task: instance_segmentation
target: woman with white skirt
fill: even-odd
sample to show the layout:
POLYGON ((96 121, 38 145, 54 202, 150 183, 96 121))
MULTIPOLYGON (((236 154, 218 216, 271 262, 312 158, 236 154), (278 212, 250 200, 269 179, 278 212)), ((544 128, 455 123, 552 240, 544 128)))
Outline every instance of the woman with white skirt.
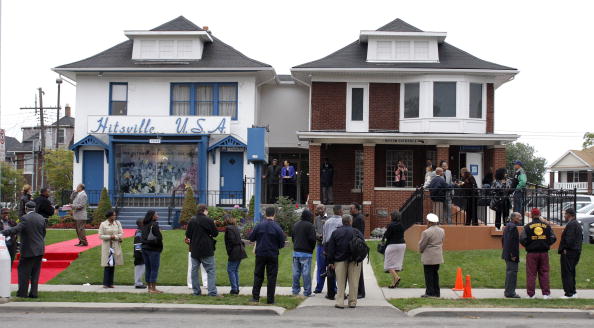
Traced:
POLYGON ((396 210, 390 214, 392 222, 388 225, 383 237, 385 241, 386 247, 384 255, 384 270, 392 275, 393 281, 389 288, 397 288, 401 279, 398 273, 402 270, 404 257, 406 248, 406 244, 404 238, 404 230, 405 230, 400 221, 401 217, 400 211, 396 210))

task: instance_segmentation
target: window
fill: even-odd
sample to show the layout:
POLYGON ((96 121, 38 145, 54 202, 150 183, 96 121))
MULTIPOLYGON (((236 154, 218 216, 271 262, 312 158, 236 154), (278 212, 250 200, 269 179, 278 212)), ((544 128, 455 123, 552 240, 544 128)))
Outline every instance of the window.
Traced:
POLYGON ((588 181, 587 176, 587 171, 568 171, 567 174, 567 182, 586 182, 588 181))
POLYGON ((389 60, 393 59, 393 56, 392 41, 377 41, 377 45, 376 54, 377 58, 381 60, 389 60))
POLYGON ((419 118, 419 89, 420 83, 404 83, 404 118, 419 118))
POLYGON ((354 121, 363 121, 363 110, 364 104, 363 106, 364 96, 364 89, 362 88, 352 88, 351 99, 352 100, 351 105, 352 110, 351 111, 351 120, 354 121))
POLYGON ((396 41, 396 60, 409 60, 410 58, 410 41, 396 41))
POLYGON ((389 187, 395 186, 395 173, 397 166, 398 161, 402 161, 408 171, 407 172, 406 187, 412 187, 413 185, 412 176, 413 178, 413 151, 386 150, 386 186, 389 187))
POLYGON ((238 94, 237 83, 173 83, 171 94, 171 114, 182 116, 190 115, 205 116, 230 116, 233 120, 237 120, 238 106, 238 94))
POLYGON ((110 84, 110 115, 127 115, 128 87, 127 83, 114 82, 110 84))
POLYGON ((141 40, 141 58, 156 58, 157 56, 157 41, 155 40, 141 40))
POLYGON ((469 89, 470 96, 469 103, 470 107, 469 116, 471 118, 482 118, 483 98, 483 85, 478 83, 470 83, 470 91, 469 89))
POLYGON ((433 95, 433 117, 456 117, 456 82, 434 82, 433 95))
POLYGON ((427 41, 414 41, 414 59, 417 60, 428 60, 429 58, 429 42, 427 41))
POLYGON ((355 174, 354 189, 357 190, 362 190, 363 184, 363 168, 364 164, 363 155, 363 151, 361 150, 355 150, 355 174))
POLYGON ((175 58, 175 54, 174 50, 175 50, 174 40, 160 40, 158 44, 159 50, 159 58, 163 58, 167 59, 168 58, 175 58))
POLYGON ((23 170, 23 174, 32 174, 34 169, 34 158, 32 154, 25 154, 24 157, 24 163, 23 170))
POLYGON ((177 43, 177 57, 181 59, 190 58, 192 57, 192 41, 190 40, 178 40, 177 43))
POLYGON ((57 134, 57 143, 60 144, 64 144, 65 142, 65 130, 63 129, 58 129, 57 134))

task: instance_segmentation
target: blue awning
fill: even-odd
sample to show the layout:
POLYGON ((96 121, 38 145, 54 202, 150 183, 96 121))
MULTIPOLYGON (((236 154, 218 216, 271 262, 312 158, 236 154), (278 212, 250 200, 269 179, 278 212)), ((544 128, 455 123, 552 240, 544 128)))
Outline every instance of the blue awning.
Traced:
POLYGON ((247 148, 247 145, 239 140, 233 136, 230 135, 218 141, 209 147, 208 150, 209 152, 218 148, 226 147, 241 148, 247 148))
POLYGON ((96 137, 92 135, 88 135, 77 142, 70 147, 70 150, 74 151, 75 157, 77 164, 79 161, 79 148, 84 146, 88 146, 97 147, 104 149, 106 158, 107 161, 108 159, 110 147, 106 144, 96 137))

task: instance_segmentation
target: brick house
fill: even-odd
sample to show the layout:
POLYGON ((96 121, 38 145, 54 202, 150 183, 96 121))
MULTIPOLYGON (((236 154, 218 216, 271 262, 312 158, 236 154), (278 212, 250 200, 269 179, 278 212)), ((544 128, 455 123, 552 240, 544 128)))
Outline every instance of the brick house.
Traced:
POLYGON ((505 166, 505 145, 517 139, 517 134, 494 134, 495 90, 515 76, 519 70, 480 59, 445 42, 446 32, 426 32, 397 19, 376 30, 363 30, 356 41, 321 59, 293 67, 292 74, 295 80, 308 85, 310 89, 310 99, 308 111, 308 129, 296 132, 300 141, 309 143, 309 203, 311 207, 321 202, 320 169, 323 159, 328 158, 335 168, 334 191, 334 204, 347 204, 354 201, 362 203, 369 218, 367 229, 383 226, 390 220, 386 214, 401 207, 415 189, 424 183, 425 163, 430 160, 434 165, 442 160, 448 161, 454 177, 458 177, 462 167, 468 168, 479 182, 486 173, 505 166), (402 160, 409 172, 405 187, 394 187, 396 162, 402 160))

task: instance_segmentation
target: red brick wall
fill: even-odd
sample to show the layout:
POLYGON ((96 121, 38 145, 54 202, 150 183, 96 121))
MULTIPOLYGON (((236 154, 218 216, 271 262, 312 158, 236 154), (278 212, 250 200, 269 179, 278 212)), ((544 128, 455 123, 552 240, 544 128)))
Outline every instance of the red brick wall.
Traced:
POLYGON ((313 201, 317 201, 321 200, 320 170, 319 169, 321 166, 321 145, 309 145, 309 167, 313 169, 309 169, 309 204, 311 208, 313 205, 313 201))
POLYGON ((399 113, 400 85, 396 83, 370 83, 369 108, 369 128, 372 130, 399 130, 399 113))
POLYGON ((346 130, 346 83, 342 82, 313 82, 311 87, 312 89, 311 102, 312 118, 311 126, 312 130, 346 130))
MULTIPOLYGON (((346 205, 352 202, 362 203, 362 193, 353 193, 355 178, 354 169, 355 171, 355 150, 362 150, 362 145, 337 144, 331 145, 323 144, 321 152, 321 158, 328 158, 330 162, 334 167, 334 182, 333 189, 334 203, 346 205)), ((319 170, 321 164, 314 166, 310 161, 310 191, 313 184, 311 179, 311 175, 314 170, 319 170)), ((317 185, 319 186, 319 172, 317 185)), ((311 161, 311 152, 310 159, 311 161)))
POLYGON ((395 210, 399 210, 413 192, 411 189, 400 190, 394 189, 396 190, 376 190, 374 193, 374 203, 372 217, 370 221, 370 229, 372 230, 379 227, 385 227, 390 221, 390 213, 395 210), (388 217, 381 217, 377 215, 378 210, 383 210, 387 211, 388 217))
MULTIPOLYGON (((363 171, 363 203, 368 202, 371 204, 363 204, 363 211, 365 214, 369 214, 368 218, 371 217, 374 201, 375 174, 376 170, 375 155, 376 149, 375 145, 364 145, 363 148, 364 168, 363 171)), ((371 229, 371 224, 365 224, 365 236, 369 237, 371 229)), ((367 222, 372 221, 368 219, 367 222)))
POLYGON ((437 148, 436 146, 437 156, 437 163, 434 164, 439 167, 439 163, 443 160, 447 161, 450 168, 451 170, 453 166, 449 158, 450 151, 449 146, 447 147, 442 147, 438 146, 437 148))
POLYGON ((499 168, 506 167, 507 162, 506 157, 506 149, 504 148, 494 148, 493 151, 493 156, 492 158, 494 170, 496 170, 499 168))
POLYGON ((488 83, 487 86, 487 95, 486 104, 487 108, 486 119, 486 125, 487 123, 486 132, 489 133, 494 133, 494 86, 492 83, 488 83))

